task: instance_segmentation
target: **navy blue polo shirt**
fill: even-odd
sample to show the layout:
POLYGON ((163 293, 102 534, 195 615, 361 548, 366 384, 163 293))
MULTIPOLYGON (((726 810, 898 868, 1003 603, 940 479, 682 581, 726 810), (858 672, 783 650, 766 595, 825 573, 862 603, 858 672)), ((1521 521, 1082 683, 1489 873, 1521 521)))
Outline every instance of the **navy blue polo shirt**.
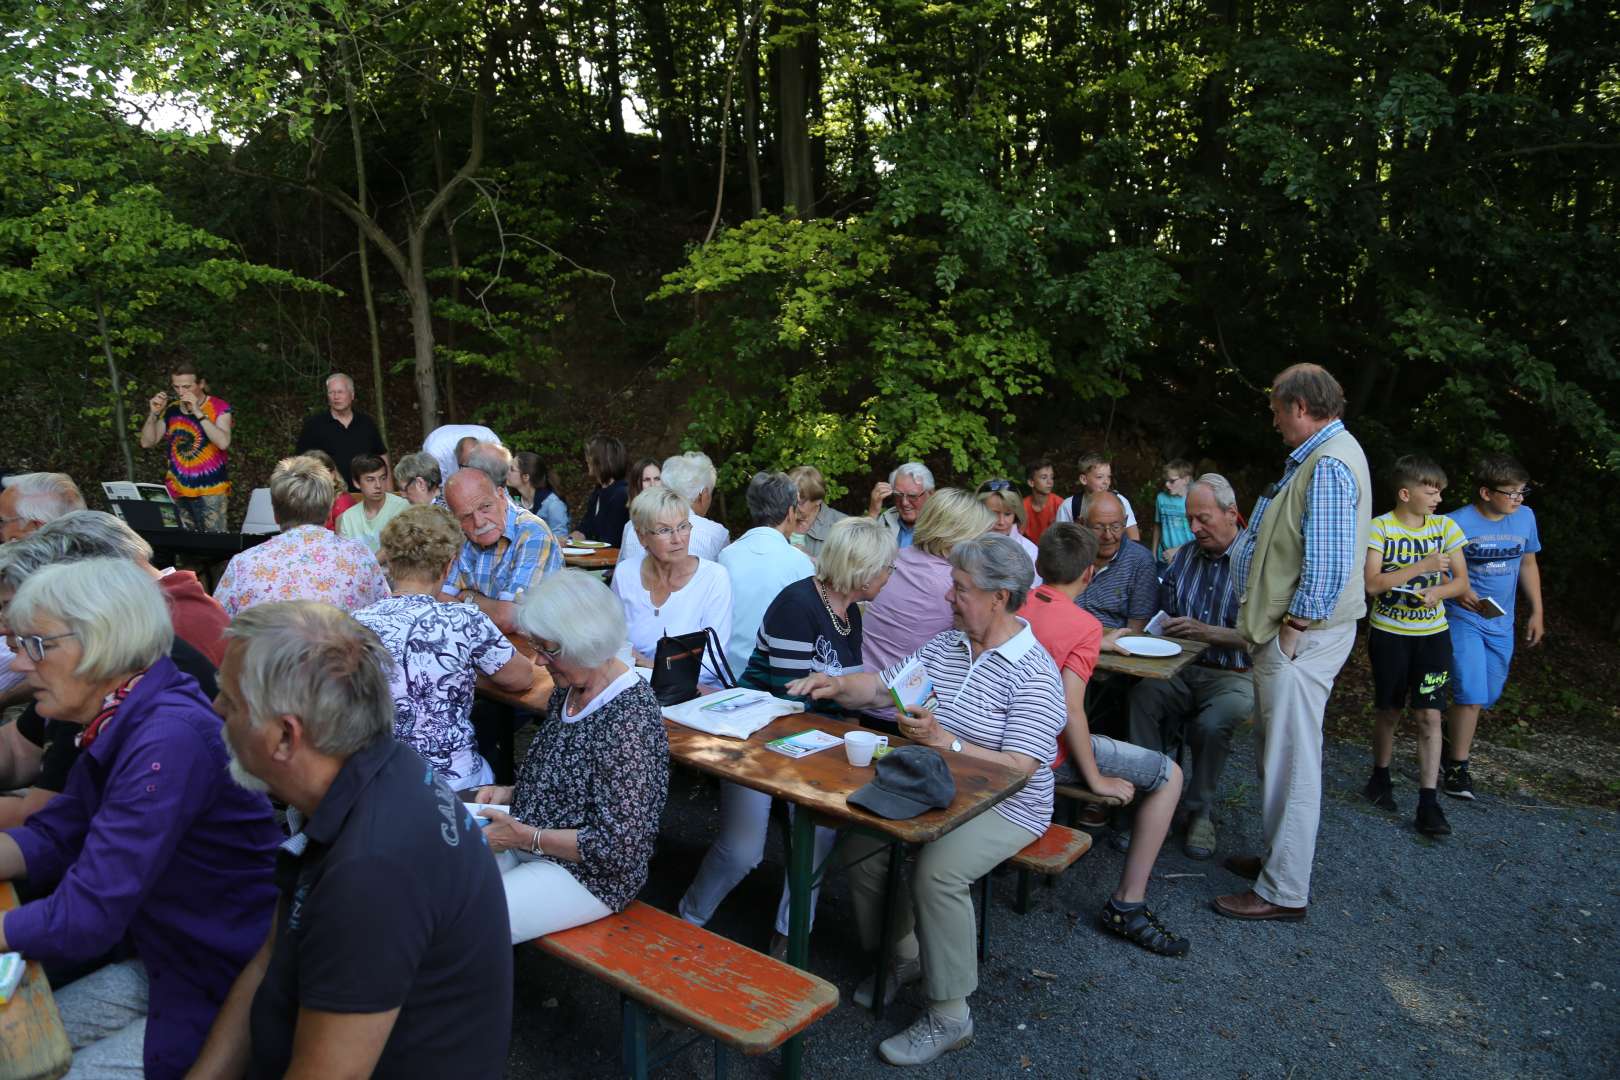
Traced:
POLYGON ((282 1077, 288 1069, 299 1008, 346 1014, 401 1010, 375 1068, 374 1076, 434 1079, 504 1075, 510 1033, 512 1006, 512 953, 504 891, 496 862, 472 816, 424 760, 389 734, 349 757, 305 828, 286 842, 278 855, 277 882, 282 897, 271 961, 251 1007, 251 1078, 282 1077))
POLYGON ((1158 581, 1155 560, 1146 546, 1122 536, 1120 547, 1111 561, 1095 573, 1091 582, 1076 600, 1076 604, 1096 617, 1105 629, 1118 629, 1134 619, 1148 620, 1156 613, 1158 600, 1158 581))

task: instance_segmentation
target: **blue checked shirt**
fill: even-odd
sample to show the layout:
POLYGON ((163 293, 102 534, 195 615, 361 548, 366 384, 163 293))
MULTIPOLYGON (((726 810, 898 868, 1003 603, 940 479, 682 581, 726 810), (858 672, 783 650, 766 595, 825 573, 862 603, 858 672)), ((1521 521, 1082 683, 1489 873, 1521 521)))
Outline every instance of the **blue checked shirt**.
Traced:
POLYGON ((468 588, 496 601, 515 602, 521 590, 526 590, 545 576, 562 569, 564 562, 561 548, 546 523, 533 514, 508 504, 505 528, 500 539, 493 547, 483 548, 469 541, 465 542, 442 591, 448 596, 457 596, 468 588))
MULTIPOLYGON (((1234 629, 1242 593, 1233 587, 1232 566, 1233 554, 1241 542, 1241 534, 1220 555, 1211 555, 1193 542, 1183 544, 1170 563, 1160 584, 1159 607, 1172 616, 1188 617, 1212 626, 1234 629)), ((1250 667, 1250 659, 1244 650, 1211 646, 1197 659, 1200 664, 1226 669, 1242 670, 1250 667)))
MULTIPOLYGON (((1314 468, 1303 521, 1305 552, 1299 585, 1288 609, 1290 614, 1305 620, 1326 619, 1332 612, 1362 553, 1357 550, 1357 482, 1349 467, 1335 458, 1323 457, 1314 468)), ((1291 452, 1280 481, 1257 501, 1247 528, 1235 544, 1232 554, 1232 572, 1238 597, 1244 594, 1261 523, 1271 501, 1290 481, 1302 463, 1321 445, 1346 429, 1341 421, 1335 419, 1291 452)))

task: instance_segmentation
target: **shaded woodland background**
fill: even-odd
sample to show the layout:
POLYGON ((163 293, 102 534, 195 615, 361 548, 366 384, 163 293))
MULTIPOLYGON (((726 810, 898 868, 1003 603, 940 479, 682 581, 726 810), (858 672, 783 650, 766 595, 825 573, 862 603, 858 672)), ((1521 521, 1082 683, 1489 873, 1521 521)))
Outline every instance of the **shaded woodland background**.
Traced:
POLYGON ((852 503, 898 459, 923 457, 946 484, 1013 474, 1034 453, 1059 453, 1064 486, 1080 451, 1113 450, 1117 484, 1141 504, 1166 457, 1186 456, 1234 475, 1245 503, 1276 473, 1282 453, 1262 398, 1272 373, 1297 359, 1322 361, 1347 385, 1350 421, 1378 465, 1417 448, 1443 461, 1460 502, 1480 450, 1510 449, 1532 468, 1551 591, 1605 626, 1615 613, 1620 307, 1620 10, 1614 2, 1028 2, 577 0, 34 2, 0 1, 0 373, 12 404, 0 440, 0 466, 156 480, 161 459, 124 445, 173 357, 193 357, 236 409, 239 497, 290 447, 329 370, 350 370, 397 452, 437 421, 480 420, 557 462, 575 508, 584 495, 579 447, 599 428, 622 436, 634 455, 700 447, 722 464, 722 510, 741 516, 740 488, 754 468, 817 463, 852 503))

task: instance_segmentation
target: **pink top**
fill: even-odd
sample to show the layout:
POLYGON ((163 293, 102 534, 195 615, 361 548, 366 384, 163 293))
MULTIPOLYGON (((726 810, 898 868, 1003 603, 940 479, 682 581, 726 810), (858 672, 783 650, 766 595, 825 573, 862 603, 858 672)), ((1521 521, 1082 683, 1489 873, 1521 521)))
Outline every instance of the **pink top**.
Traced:
POLYGON ((390 589, 375 556, 362 542, 344 538, 315 525, 302 525, 277 535, 233 557, 217 584, 214 597, 231 617, 254 604, 277 601, 308 600, 324 602, 351 612, 389 597, 390 589))
POLYGON ((952 615, 947 596, 951 586, 951 567, 946 559, 929 554, 915 547, 906 547, 899 551, 894 571, 887 583, 863 614, 862 664, 867 671, 880 671, 908 657, 937 635, 952 628, 952 615))

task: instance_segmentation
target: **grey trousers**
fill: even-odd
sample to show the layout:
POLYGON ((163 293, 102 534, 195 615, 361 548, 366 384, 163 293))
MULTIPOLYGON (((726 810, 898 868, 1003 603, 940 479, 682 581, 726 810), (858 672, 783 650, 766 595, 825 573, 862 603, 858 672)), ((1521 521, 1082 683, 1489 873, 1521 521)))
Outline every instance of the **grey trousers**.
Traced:
MULTIPOLYGON (((978 986, 976 922, 971 890, 973 883, 1038 838, 991 809, 932 843, 920 847, 909 888, 900 899, 896 929, 900 941, 915 932, 919 941, 926 996, 932 1002, 968 997, 978 986)), ((851 832, 845 842, 853 900, 862 944, 869 951, 876 951, 882 938, 885 882, 889 858, 887 840, 851 832)))
POLYGON ((1193 813, 1208 815, 1216 799, 1235 728, 1254 712, 1254 682, 1250 673, 1188 665, 1172 679, 1142 679, 1130 693, 1130 742, 1164 753, 1173 733, 1181 732, 1193 755, 1192 765, 1183 804, 1193 813))
POLYGON ((1258 647, 1253 654, 1256 701, 1256 732, 1262 803, 1263 867, 1253 891, 1273 904, 1298 908, 1307 904, 1322 798, 1322 734, 1325 706, 1335 679, 1354 644, 1354 622, 1302 634, 1293 659, 1284 656, 1276 639, 1258 647))
POLYGON ((136 959, 103 967, 55 992, 55 1000, 74 1055, 67 1080, 115 1080, 144 1077, 143 1051, 148 1004, 148 978, 143 964, 136 959))

